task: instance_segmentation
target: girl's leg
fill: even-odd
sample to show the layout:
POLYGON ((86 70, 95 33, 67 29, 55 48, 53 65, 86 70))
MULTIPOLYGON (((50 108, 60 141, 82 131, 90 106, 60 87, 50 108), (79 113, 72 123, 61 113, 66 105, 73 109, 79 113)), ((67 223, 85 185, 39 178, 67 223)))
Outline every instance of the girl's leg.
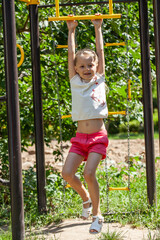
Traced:
MULTIPOLYGON (((83 201, 84 202, 88 200, 89 199, 89 195, 83 184, 81 182, 77 176, 75 176, 77 169, 84 159, 84 157, 78 154, 70 152, 68 155, 63 168, 62 173, 63 178, 68 182, 71 186, 81 197, 83 201)), ((89 207, 86 203, 86 208, 89 207)))
POLYGON ((84 177, 88 185, 88 188, 89 192, 92 202, 93 210, 93 214, 94 216, 99 215, 101 214, 100 209, 99 191, 99 186, 96 177, 96 170, 101 160, 102 156, 101 154, 93 152, 91 152, 88 157, 86 165, 84 171, 84 177))

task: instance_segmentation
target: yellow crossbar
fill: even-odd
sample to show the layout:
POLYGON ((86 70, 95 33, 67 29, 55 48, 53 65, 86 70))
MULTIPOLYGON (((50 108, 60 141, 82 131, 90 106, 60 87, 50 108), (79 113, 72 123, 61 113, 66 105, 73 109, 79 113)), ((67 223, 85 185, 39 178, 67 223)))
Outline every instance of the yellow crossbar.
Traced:
POLYGON ((71 16, 73 15, 69 16, 59 16, 59 0, 55 0, 56 13, 56 17, 50 17, 49 16, 48 21, 58 21, 75 20, 81 20, 96 19, 100 19, 117 18, 121 18, 121 14, 113 14, 113 1, 111 0, 109 0, 109 14, 95 15, 85 15, 71 16))
POLYGON ((73 116, 71 115, 65 115, 61 116, 61 119, 69 118, 73 116))
POLYGON ((118 190, 129 191, 129 188, 127 187, 109 187, 108 189, 109 191, 118 190))
POLYGON ((108 115, 126 115, 126 111, 119 111, 117 112, 108 112, 108 115))
MULTIPOLYGON (((104 45, 105 47, 114 46, 125 46, 126 45, 125 42, 122 42, 118 43, 107 43, 104 45)), ((68 45, 57 45, 57 48, 68 48, 68 45)))
POLYGON ((19 1, 29 3, 31 1, 29 0, 21 0, 19 1))
POLYGON ((20 0, 20 1, 28 3, 26 4, 28 5, 36 5, 40 4, 40 0, 20 0))
POLYGON ((57 45, 56 48, 68 48, 68 45, 57 45))
MULTIPOLYGON (((126 111, 121 111, 117 112, 109 112, 108 115, 117 115, 115 114, 120 115, 126 115, 126 111)), ((61 119, 69 118, 73 116, 71 115, 65 115, 61 116, 61 119)))
POLYGON ((99 19, 108 19, 117 18, 121 18, 121 14, 104 14, 100 15, 84 15, 70 16, 66 16, 54 17, 50 17, 49 16, 48 21, 60 21, 75 20, 84 20, 99 19))
POLYGON ((126 45, 125 42, 121 42, 119 43, 105 43, 104 47, 105 45, 105 47, 112 46, 125 46, 126 45))

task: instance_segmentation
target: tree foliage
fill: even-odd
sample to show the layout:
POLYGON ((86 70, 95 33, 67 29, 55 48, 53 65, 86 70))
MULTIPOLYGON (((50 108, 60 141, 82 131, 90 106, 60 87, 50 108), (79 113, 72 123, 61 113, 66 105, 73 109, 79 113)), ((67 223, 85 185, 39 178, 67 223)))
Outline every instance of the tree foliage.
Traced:
MULTIPOLYGON (((132 86, 132 101, 129 102, 130 115, 130 119, 137 119, 142 122, 142 100, 141 67, 139 23, 139 10, 138 3, 114 3, 114 13, 122 13, 122 19, 107 19, 103 21, 103 35, 105 43, 120 42, 126 42, 126 46, 110 47, 105 47, 106 75, 106 83, 108 87, 107 94, 107 100, 109 111, 119 111, 126 110, 127 106, 127 80, 131 78, 132 86)), ((55 8, 47 8, 45 9, 39 9, 39 25, 40 37, 41 65, 42 87, 43 110, 44 128, 45 142, 48 143, 53 139, 59 139, 60 133, 59 112, 63 115, 71 114, 71 96, 67 62, 67 49, 57 49, 55 45, 66 45, 68 32, 66 22, 48 22, 48 17, 55 15, 55 8)), ((30 144, 34 144, 34 123, 33 102, 32 79, 31 52, 30 33, 29 12, 28 8, 24 2, 15 1, 16 24, 17 34, 17 42, 23 47, 25 54, 25 59, 23 64, 18 70, 19 95, 22 149, 26 148, 30 144)), ((89 21, 79 21, 76 34, 77 49, 88 47, 95 49, 95 36, 93 24, 89 21)), ((7 149, 7 116, 5 103, 0 103, 0 159, 3 160, 2 168, 6 169, 6 164, 8 164, 7 149)), ((67 15, 71 13, 76 15, 89 14, 94 14, 99 11, 104 14, 108 14, 108 5, 100 6, 96 5, 90 6, 82 6, 76 7, 60 7, 60 15, 67 15)), ((0 10, 0 96, 5 95, 6 90, 5 83, 5 77, 3 37, 2 8, 0 10)), ((154 42, 153 17, 153 7, 151 2, 149 1, 150 38, 151 42, 151 61, 153 82, 155 80, 155 65, 154 42)), ((69 140, 75 132, 76 128, 76 123, 72 123, 72 120, 68 118, 62 121, 62 130, 63 140, 69 140)), ((121 122, 126 122, 126 118, 118 116, 114 122, 115 125, 121 122)), ((41 5, 46 4, 51 4, 51 0, 41 1, 41 5)), ((106 122, 106 126, 113 121, 111 116, 106 122)), ((18 62, 20 55, 19 50, 17 50, 18 56, 18 62)), ((62 3, 68 3, 68 0, 63 0, 62 3)), ((83 0, 78 0, 75 2, 83 2, 83 0)), ((113 129, 109 127, 109 133, 113 129)))

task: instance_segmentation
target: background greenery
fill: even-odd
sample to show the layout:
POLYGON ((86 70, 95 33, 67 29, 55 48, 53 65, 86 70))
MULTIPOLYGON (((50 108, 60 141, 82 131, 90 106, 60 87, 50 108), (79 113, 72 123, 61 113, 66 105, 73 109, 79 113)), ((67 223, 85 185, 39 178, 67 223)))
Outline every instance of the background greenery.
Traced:
MULTIPOLYGON (((130 130, 135 133, 139 132, 143 132, 143 111, 141 67, 139 21, 139 11, 138 3, 116 3, 114 6, 114 13, 122 13, 122 19, 108 19, 103 21, 103 34, 104 42, 126 42, 126 47, 105 47, 106 72, 107 96, 107 100, 109 111, 119 111, 126 110, 129 105, 130 125, 130 130), (127 81, 129 77, 131 80, 132 100, 128 103, 127 98, 127 81)), ((55 15, 55 8, 39 10, 39 22, 40 40, 41 62, 42 88, 44 131, 45 142, 48 143, 53 139, 60 139, 58 96, 56 78, 57 77, 58 83, 60 107, 61 115, 66 115, 71 113, 71 96, 67 64, 67 49, 55 49, 56 44, 62 45, 67 44, 67 29, 66 22, 48 22, 48 17, 55 15)), ((34 144, 34 124, 33 103, 31 57, 29 13, 28 8, 24 2, 15 1, 17 41, 23 47, 25 54, 25 59, 23 64, 18 70, 19 95, 20 111, 22 151, 30 145, 34 144)), ((6 103, 0 103, 0 169, 0 177, 5 178, 9 178, 8 161, 7 119, 6 107, 6 103)), ((154 117, 154 122, 155 130, 159 129, 158 128, 156 89, 154 37, 153 20, 153 8, 152 1, 148 1, 148 6, 150 37, 150 46, 152 77, 154 117)), ((77 49, 88 47, 95 49, 95 37, 93 24, 89 21, 79 21, 76 34, 77 49)), ((91 9, 91 6, 71 7, 60 8, 60 15, 67 15, 71 13, 76 15, 81 14, 92 14, 99 12, 106 14, 108 13, 108 5, 100 7, 95 5, 91 9)), ((0 96, 5 95, 4 48, 2 13, 2 8, 0 4, 0 96)), ((106 121, 106 126, 110 135, 113 134, 123 133, 127 131, 127 119, 123 116, 109 117, 106 121)), ((62 121, 62 132, 64 141, 69 140, 75 132, 76 128, 76 123, 72 123, 72 119, 66 119, 62 121)), ((24 180, 24 191, 28 190, 30 198, 35 197, 36 189, 32 186, 32 182, 27 182, 27 187, 25 184, 27 180, 24 180)), ((0 201, 3 206, 9 206, 8 190, 0 189, 2 197, 0 201)), ((28 198, 25 198, 25 209, 29 206, 30 212, 33 210, 36 219, 35 204, 31 207, 28 198)), ((34 172, 30 170, 23 176, 31 176, 35 185, 35 179, 34 172)), ((51 188, 47 187, 47 193, 53 196, 56 186, 51 188)), ((4 211, 2 217, 9 219, 8 208, 3 207, 6 211, 4 211)), ((41 5, 46 4, 51 4, 50 0, 41 0, 41 5)), ((56 182, 54 179, 54 185, 59 180, 59 187, 62 180, 56 174, 56 182)), ((54 207, 54 211, 61 208, 54 206, 51 200, 51 207, 54 207)), ((62 197, 62 192, 58 192, 60 200, 62 197)), ((17 50, 19 61, 20 55, 19 49, 17 50)), ((67 3, 71 1, 63 0, 62 3, 67 3)), ((78 0, 75 2, 83 2, 83 0, 78 0)), ((34 222, 34 216, 31 220, 34 222)))
MULTIPOLYGON (((107 94, 107 100, 109 111, 117 111, 126 110, 127 106, 127 79, 131 79, 132 100, 129 102, 130 124, 130 131, 137 132, 143 131, 142 91, 141 74, 141 66, 139 30, 139 20, 138 3, 133 3, 127 4, 122 3, 118 4, 114 4, 114 13, 122 13, 122 19, 110 19, 104 20, 103 27, 103 31, 104 43, 113 42, 126 42, 126 47, 105 47, 106 73, 106 83, 108 87, 107 94)), ((71 96, 67 65, 67 49, 55 49, 56 44, 62 45, 67 44, 67 29, 66 22, 47 22, 49 16, 54 16, 55 12, 54 8, 46 9, 39 9, 39 22, 40 40, 41 62, 42 86, 44 129, 45 142, 47 143, 54 139, 59 139, 59 120, 58 97, 56 78, 58 79, 59 96, 61 115, 71 114, 71 96)), ((17 42, 23 47, 25 54, 25 60, 22 66, 18 70, 19 93, 22 148, 23 150, 29 145, 34 143, 34 126, 33 103, 31 63, 30 29, 28 8, 24 2, 16 1, 15 2, 17 37, 17 42)), ((153 94, 155 131, 158 127, 156 92, 155 67, 154 33, 153 24, 153 9, 152 2, 148 1, 150 30, 150 39, 151 61, 152 72, 153 94)), ((89 21, 79 21, 79 26, 77 27, 76 38, 78 48, 89 47, 95 49, 95 37, 93 24, 89 21)), ((6 103, 0 103, 0 159, 8 165, 7 158, 7 126, 6 103)), ((67 15, 68 13, 81 14, 93 14, 97 12, 108 13, 108 5, 102 6, 93 5, 93 7, 88 6, 60 8, 60 15, 67 15)), ((125 116, 110 116, 106 121, 106 126, 110 134, 127 131, 127 121, 125 116)), ((4 49, 3 45, 2 8, 0 8, 0 96, 5 95, 4 49)), ((62 121, 63 141, 69 140, 75 132, 76 127, 76 123, 72 123, 72 119, 66 119, 62 121)), ((49 0, 41 1, 41 4, 50 4, 49 0)), ((6 176, 7 172, 3 169, 2 174, 6 176)), ((18 61, 21 54, 18 49, 18 61)), ((60 1, 66 3, 71 1, 60 1)))

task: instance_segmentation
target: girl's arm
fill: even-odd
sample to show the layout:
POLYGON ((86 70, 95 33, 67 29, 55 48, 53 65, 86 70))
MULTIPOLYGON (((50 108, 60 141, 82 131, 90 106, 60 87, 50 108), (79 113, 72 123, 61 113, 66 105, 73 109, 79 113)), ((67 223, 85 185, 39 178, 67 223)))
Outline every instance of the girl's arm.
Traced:
POLYGON ((103 41, 102 30, 101 28, 103 20, 101 19, 95 19, 97 20, 92 20, 93 23, 95 28, 96 44, 96 54, 97 52, 99 62, 98 63, 98 67, 97 72, 102 75, 105 75, 105 66, 104 49, 104 45, 103 41))
POLYGON ((68 64, 69 76, 70 80, 73 76, 77 75, 76 74, 74 62, 75 58, 75 30, 78 24, 76 21, 70 20, 68 22, 67 20, 68 34, 68 64))

